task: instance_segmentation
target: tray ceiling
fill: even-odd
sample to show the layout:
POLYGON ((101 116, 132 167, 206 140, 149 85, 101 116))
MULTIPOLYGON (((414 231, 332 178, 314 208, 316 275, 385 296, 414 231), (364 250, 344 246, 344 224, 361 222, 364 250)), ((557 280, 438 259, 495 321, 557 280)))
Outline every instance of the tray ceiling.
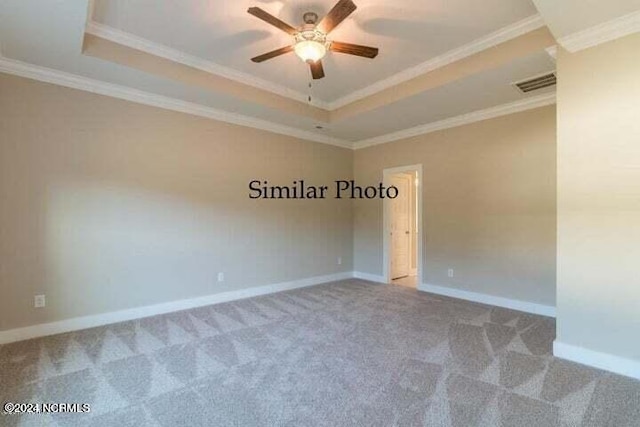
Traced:
POLYGON ((296 26, 303 12, 314 11, 321 16, 333 6, 335 0, 299 1, 192 0, 178 2, 166 0, 58 0, 50 3, 39 0, 5 0, 0 3, 0 70, 106 94, 125 92, 124 99, 142 99, 142 102, 323 142, 349 146, 353 143, 462 115, 544 95, 551 103, 554 89, 523 96, 510 85, 514 81, 554 69, 554 62, 545 50, 556 43, 543 26, 531 0, 399 0, 392 3, 380 0, 354 0, 359 9, 330 35, 332 39, 380 47, 380 55, 372 60, 331 53, 323 60, 327 77, 309 86, 309 70, 293 53, 259 65, 248 60, 253 56, 290 43, 289 37, 246 13, 248 6, 257 6, 296 26), (154 70, 85 50, 92 25, 122 37, 150 56, 161 53, 157 59, 200 75, 175 78, 175 72, 154 70), (228 76, 249 91, 263 90, 262 97, 238 96, 239 91, 217 90, 228 76), (175 63, 175 57, 190 59, 175 63), (278 108, 283 98, 287 108, 278 108), (313 103, 305 102, 310 93, 313 103), (193 68, 193 61, 203 65, 193 68))
MULTIPOLYGON (((536 10, 530 0, 430 0, 400 0, 393 2, 382 0, 355 0, 358 9, 330 34, 330 39, 381 47, 379 56, 372 60, 330 53, 323 62, 328 78, 313 82, 315 96, 327 102, 334 101, 349 93, 372 84, 535 14, 536 10)), ((218 1, 194 0, 177 2, 170 0, 95 0, 94 20, 107 25, 233 69, 259 77, 300 92, 308 92, 309 71, 293 53, 259 64, 252 63, 249 58, 291 43, 291 37, 246 13, 247 7, 258 6, 294 26, 302 24, 302 13, 312 10, 323 17, 337 0, 314 0, 278 1, 250 0, 218 1)))

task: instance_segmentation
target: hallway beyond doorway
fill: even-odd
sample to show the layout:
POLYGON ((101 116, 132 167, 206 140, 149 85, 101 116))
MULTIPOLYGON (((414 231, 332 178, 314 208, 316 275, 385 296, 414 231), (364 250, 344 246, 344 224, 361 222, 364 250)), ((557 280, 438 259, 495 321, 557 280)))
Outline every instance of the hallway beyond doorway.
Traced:
POLYGON ((410 275, 404 277, 392 280, 391 284, 407 287, 416 289, 418 280, 416 275, 410 275))

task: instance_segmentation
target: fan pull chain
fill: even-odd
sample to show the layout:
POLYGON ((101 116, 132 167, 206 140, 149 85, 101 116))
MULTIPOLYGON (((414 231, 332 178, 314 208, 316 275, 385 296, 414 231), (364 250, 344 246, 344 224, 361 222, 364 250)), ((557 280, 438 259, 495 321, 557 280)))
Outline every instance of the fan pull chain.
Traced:
POLYGON ((312 98, 311 94, 312 84, 310 81, 308 84, 309 91, 308 100, 309 103, 312 103, 312 98))

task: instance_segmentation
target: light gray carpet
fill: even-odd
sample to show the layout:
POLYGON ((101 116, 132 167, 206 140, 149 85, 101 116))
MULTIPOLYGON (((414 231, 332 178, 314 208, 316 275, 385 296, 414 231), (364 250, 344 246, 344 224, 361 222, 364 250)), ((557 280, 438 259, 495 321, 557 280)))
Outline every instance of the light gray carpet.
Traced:
POLYGON ((12 344, 0 347, 0 401, 92 403, 91 414, 0 416, 0 425, 183 426, 523 426, 640 426, 640 382, 557 359, 550 355, 556 327, 552 319, 437 296, 398 286, 381 286, 355 279, 303 289, 12 344))

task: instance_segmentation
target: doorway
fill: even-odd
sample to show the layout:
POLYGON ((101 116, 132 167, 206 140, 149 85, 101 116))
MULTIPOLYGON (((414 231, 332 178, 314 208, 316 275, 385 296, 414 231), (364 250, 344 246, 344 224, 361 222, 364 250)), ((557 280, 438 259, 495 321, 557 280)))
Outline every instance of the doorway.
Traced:
POLYGON ((384 199, 384 235, 384 264, 383 268, 385 281, 392 284, 416 288, 422 278, 422 220, 422 198, 421 193, 422 165, 414 165, 399 168, 385 169, 383 175, 385 186, 394 185, 398 190, 398 196, 393 199, 384 199))

